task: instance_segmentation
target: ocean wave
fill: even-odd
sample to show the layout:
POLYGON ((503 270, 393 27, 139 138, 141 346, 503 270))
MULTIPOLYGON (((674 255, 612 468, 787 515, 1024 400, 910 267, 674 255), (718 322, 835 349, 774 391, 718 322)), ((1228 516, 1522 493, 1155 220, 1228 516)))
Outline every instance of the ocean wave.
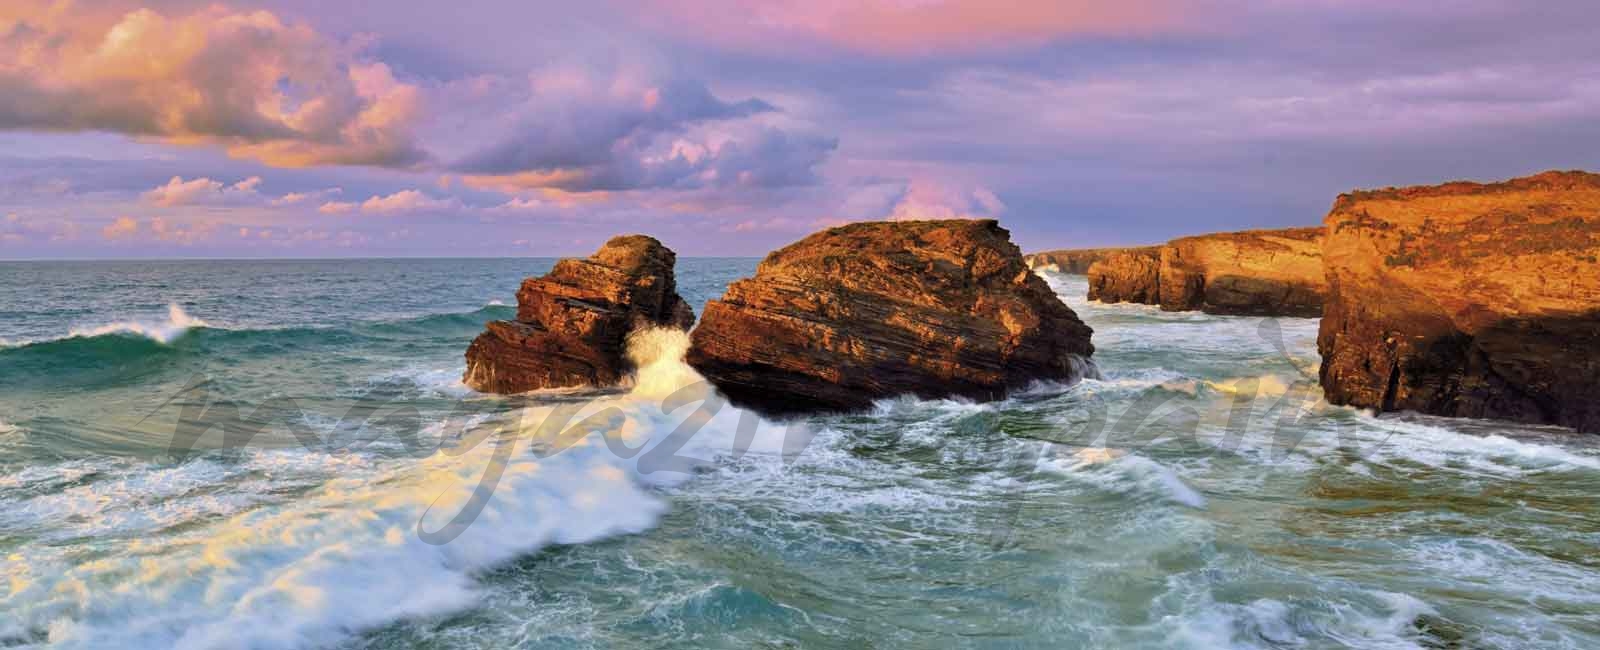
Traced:
POLYGON ((88 338, 116 334, 123 334, 141 336, 162 343, 170 343, 193 328, 208 327, 209 323, 186 313, 177 303, 169 303, 165 320, 135 320, 114 322, 109 324, 85 328, 76 328, 70 331, 67 338, 88 338))
POLYGON ((1065 457, 1041 457, 1037 469, 1089 484, 1101 489, 1122 495, 1151 494, 1181 505, 1196 509, 1205 509, 1206 498, 1186 483, 1170 468, 1146 457, 1118 449, 1094 448, 1082 448, 1065 457))
POLYGON ((45 529, 67 518, 83 526, 110 526, 94 534, 139 534, 136 553, 84 562, 53 551, 50 545, 29 546, 8 560, 2 579, 14 587, 0 599, 12 627, 0 629, 0 640, 21 639, 73 647, 220 647, 290 648, 334 644, 359 631, 402 618, 448 613, 478 602, 477 572, 552 544, 578 544, 652 528, 667 506, 649 487, 678 485, 696 475, 692 465, 652 465, 651 449, 687 421, 700 429, 676 454, 712 459, 748 436, 748 453, 780 456, 792 450, 787 429, 728 407, 713 414, 687 407, 707 389, 682 360, 688 336, 681 332, 654 332, 633 338, 632 347, 640 369, 630 392, 577 405, 532 406, 502 417, 460 423, 468 432, 459 444, 416 462, 402 459, 331 466, 340 456, 299 457, 289 452, 260 452, 245 464, 202 459, 127 473, 68 489, 12 511, 45 529), (276 501, 258 494, 268 486, 239 478, 307 473, 323 481, 320 488, 276 501), (198 518, 223 520, 167 538, 144 534, 198 518), (454 524, 454 514, 482 507, 466 526, 454 524), (119 508, 133 494, 161 503, 119 508), (612 448, 613 441, 644 452, 625 458, 612 448), (75 517, 108 508, 130 516, 75 517), (81 589, 82 584, 124 584, 117 590, 81 589), (497 434, 516 434, 496 444, 497 434))

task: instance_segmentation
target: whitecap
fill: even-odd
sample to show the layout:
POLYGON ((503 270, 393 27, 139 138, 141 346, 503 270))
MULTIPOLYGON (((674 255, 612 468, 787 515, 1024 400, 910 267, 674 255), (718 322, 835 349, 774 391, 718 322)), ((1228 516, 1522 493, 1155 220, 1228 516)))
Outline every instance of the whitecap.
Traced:
POLYGON ((131 334, 141 336, 163 344, 171 343, 191 329, 211 326, 205 321, 190 315, 175 303, 169 303, 166 320, 140 320, 120 321, 92 327, 70 329, 67 338, 84 338, 115 334, 131 334))

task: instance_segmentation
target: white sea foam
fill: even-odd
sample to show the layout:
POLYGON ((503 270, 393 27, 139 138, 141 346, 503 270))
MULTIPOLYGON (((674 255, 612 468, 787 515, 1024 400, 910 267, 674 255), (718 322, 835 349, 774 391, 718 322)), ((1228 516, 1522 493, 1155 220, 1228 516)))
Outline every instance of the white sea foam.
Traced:
POLYGON ((731 450, 742 429, 752 432, 750 453, 781 457, 796 444, 786 429, 727 407, 709 416, 680 388, 704 384, 680 361, 687 339, 682 332, 658 332, 635 337, 631 350, 640 370, 632 393, 580 406, 569 421, 582 438, 563 446, 561 429, 542 426, 563 406, 527 408, 508 421, 486 422, 459 444, 420 461, 351 461, 349 456, 263 451, 248 463, 225 465, 203 460, 120 475, 29 502, 25 514, 42 527, 50 520, 75 519, 80 534, 134 533, 124 553, 83 563, 43 547, 27 547, 7 560, 0 600, 11 627, 0 626, 0 638, 40 635, 64 647, 290 648, 331 644, 357 631, 404 617, 445 613, 476 602, 474 572, 553 543, 575 544, 651 528, 667 505, 642 486, 678 484, 692 476, 692 466, 661 466, 651 447, 688 419, 702 427, 676 454, 707 460, 731 450), (278 478, 305 472, 325 480, 308 494, 258 507, 244 493, 282 485, 278 478), (173 537, 143 534, 177 523, 217 517, 223 521, 173 537), (470 525, 453 530, 449 518, 475 502, 483 508, 470 525), (643 451, 625 460, 607 448, 606 436, 643 451), (454 530, 457 537, 437 546, 423 533, 454 530), (502 473, 492 491, 478 491, 484 475, 502 473), (513 448, 503 452, 499 432, 510 432, 513 448), (257 485, 238 479, 259 474, 273 479, 257 485), (214 485, 238 485, 235 491, 213 494, 214 485), (664 402, 667 395, 691 400, 664 402))
POLYGON ((1120 494, 1144 493, 1157 495, 1167 500, 1196 509, 1203 509, 1207 506, 1205 497, 1185 483, 1172 469, 1146 457, 1119 449, 1085 448, 1072 451, 1069 455, 1057 457, 1041 457, 1037 466, 1039 470, 1093 485, 1098 488, 1120 494))
POLYGON ((169 303, 165 320, 154 319, 122 321, 96 326, 71 329, 66 338, 93 337, 114 334, 131 334, 141 336, 162 343, 171 343, 192 328, 210 326, 206 321, 191 316, 175 303, 169 303))

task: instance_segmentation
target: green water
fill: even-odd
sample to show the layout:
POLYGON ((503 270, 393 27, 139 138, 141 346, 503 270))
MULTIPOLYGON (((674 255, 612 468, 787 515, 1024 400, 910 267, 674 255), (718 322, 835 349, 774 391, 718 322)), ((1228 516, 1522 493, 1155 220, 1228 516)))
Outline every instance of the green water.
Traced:
MULTIPOLYGON (((461 353, 485 320, 508 317, 516 282, 548 268, 550 260, 0 264, 0 640, 0 645, 26 647, 664 648, 843 647, 1600 648, 1600 451, 1589 438, 1554 429, 1410 416, 1378 418, 1316 399, 1315 320, 1234 318, 1085 304, 1083 278, 1052 275, 1051 284, 1094 328, 1100 377, 1072 386, 1041 385, 1001 403, 890 400, 871 413, 790 423, 755 421, 747 453, 738 453, 742 414, 728 406, 702 421, 666 399, 696 378, 667 351, 633 389, 502 398, 475 394, 460 385, 461 353), (174 447, 180 417, 229 403, 268 422, 241 447, 215 431, 174 447), (497 477, 480 513, 445 544, 433 536, 489 476, 497 477), (590 435, 568 448, 540 424, 566 408, 590 435), (686 420, 695 427, 676 454, 703 462, 661 470, 656 452, 686 420), (624 459, 605 438, 643 449, 624 459)), ((754 260, 680 260, 680 285, 696 306, 754 267, 754 260)))

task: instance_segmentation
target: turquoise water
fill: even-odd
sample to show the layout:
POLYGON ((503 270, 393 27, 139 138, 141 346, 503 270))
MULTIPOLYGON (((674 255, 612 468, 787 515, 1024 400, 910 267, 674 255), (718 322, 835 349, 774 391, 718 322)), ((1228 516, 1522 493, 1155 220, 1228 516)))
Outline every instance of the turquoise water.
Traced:
MULTIPOLYGON (((1600 452, 1592 439, 1553 429, 1409 416, 1379 418, 1315 399, 1315 321, 1159 313, 1150 307, 1085 304, 1082 277, 1046 278, 1094 329, 1101 378, 1071 386, 1041 385, 997 404, 891 399, 870 413, 789 423, 765 422, 730 407, 696 412, 705 394, 680 359, 683 337, 654 332, 634 342, 645 368, 631 387, 502 397, 478 395, 459 384, 463 349, 487 319, 511 317, 517 282, 548 269, 552 260, 363 260, 359 261, 0 263, 0 647, 741 648, 755 647, 1600 648, 1600 452), (233 439, 180 423, 232 421, 233 439), (670 454, 700 462, 662 465, 670 454)), ((697 307, 754 267, 754 259, 680 259, 680 288, 697 307)))

